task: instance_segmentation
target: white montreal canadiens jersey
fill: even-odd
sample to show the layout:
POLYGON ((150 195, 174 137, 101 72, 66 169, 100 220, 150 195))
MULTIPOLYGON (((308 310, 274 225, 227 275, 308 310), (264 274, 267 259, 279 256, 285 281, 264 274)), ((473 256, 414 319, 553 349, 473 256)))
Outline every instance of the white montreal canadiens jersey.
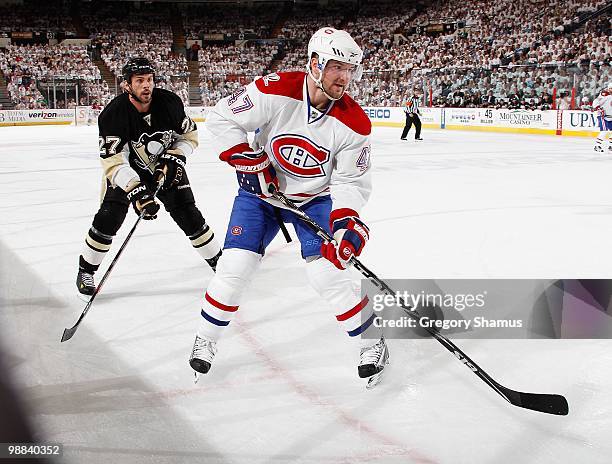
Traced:
POLYGON ((594 110, 602 112, 605 120, 612 121, 612 95, 599 95, 593 102, 592 106, 594 110))
MULTIPOLYGON (((207 116, 205 126, 205 136, 211 136, 220 153, 233 153, 248 150, 246 133, 257 131, 255 140, 256 148, 264 148, 276 170, 281 191, 294 201, 303 202, 318 196, 331 194, 334 209, 350 208, 358 212, 367 201, 371 191, 370 164, 370 144, 371 122, 359 105, 346 94, 339 100, 332 103, 324 114, 309 106, 305 72, 284 72, 263 77, 218 102, 207 116)), ((275 200, 266 200, 275 205, 275 200)))

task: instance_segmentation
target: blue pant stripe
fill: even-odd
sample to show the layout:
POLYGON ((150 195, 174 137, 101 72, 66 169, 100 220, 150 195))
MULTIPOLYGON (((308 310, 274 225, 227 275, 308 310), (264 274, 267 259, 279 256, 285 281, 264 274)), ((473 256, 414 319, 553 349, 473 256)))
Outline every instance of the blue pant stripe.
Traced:
POLYGON ((363 324, 359 327, 351 331, 348 331, 348 335, 351 337, 357 336, 359 335, 369 328, 371 324, 372 324, 375 317, 375 314, 373 313, 364 324, 363 324))
POLYGON ((229 325, 230 321, 221 321, 213 317, 208 314, 203 310, 201 310, 201 314, 204 319, 213 324, 219 326, 225 326, 229 325))

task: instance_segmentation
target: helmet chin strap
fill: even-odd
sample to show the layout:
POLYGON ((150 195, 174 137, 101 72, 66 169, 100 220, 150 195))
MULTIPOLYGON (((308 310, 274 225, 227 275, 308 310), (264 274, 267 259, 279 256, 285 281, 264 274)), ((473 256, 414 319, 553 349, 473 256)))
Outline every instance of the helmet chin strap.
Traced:
POLYGON ((329 100, 334 101, 340 100, 344 94, 344 89, 341 96, 336 98, 337 97, 332 97, 325 89, 323 85, 321 80, 322 78, 323 70, 320 71, 320 76, 319 78, 315 78, 314 74, 312 72, 311 66, 309 66, 308 69, 308 75, 312 78, 315 83, 315 84, 323 93, 329 100))
POLYGON ((130 96, 131 97, 139 103, 141 104, 145 104, 141 99, 137 97, 135 93, 133 92, 131 88, 131 84, 128 83, 126 87, 127 88, 127 92, 130 96))

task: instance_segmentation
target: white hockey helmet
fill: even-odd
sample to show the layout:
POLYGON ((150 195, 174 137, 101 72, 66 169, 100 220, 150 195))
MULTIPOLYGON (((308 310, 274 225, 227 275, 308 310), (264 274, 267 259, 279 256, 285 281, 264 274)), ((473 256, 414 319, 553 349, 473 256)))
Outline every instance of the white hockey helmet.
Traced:
POLYGON ((318 87, 322 88, 321 81, 322 73, 330 59, 356 66, 352 79, 357 81, 361 79, 362 73, 362 67, 363 51, 347 31, 326 27, 320 29, 313 34, 308 44, 308 60, 307 69, 310 76, 316 83, 318 87), (313 53, 318 54, 318 64, 321 74, 318 79, 313 76, 310 63, 313 53))

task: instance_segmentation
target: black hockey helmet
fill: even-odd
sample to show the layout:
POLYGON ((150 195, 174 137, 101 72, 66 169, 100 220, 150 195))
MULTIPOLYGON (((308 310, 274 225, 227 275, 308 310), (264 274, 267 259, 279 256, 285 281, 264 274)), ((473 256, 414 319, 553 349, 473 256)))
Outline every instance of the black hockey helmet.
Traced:
POLYGON ((130 83, 130 79, 133 75, 140 74, 155 74, 155 70, 152 64, 149 59, 142 57, 135 57, 129 59, 127 63, 123 66, 122 71, 122 75, 124 80, 130 83))

